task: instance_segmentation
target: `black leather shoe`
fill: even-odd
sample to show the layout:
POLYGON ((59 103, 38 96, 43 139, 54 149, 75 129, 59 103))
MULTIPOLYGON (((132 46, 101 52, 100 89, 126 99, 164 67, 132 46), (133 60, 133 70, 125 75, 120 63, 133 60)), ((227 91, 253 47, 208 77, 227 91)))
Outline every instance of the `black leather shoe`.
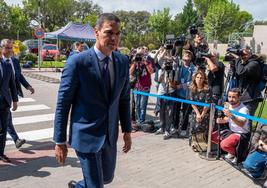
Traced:
POLYGON ((19 149, 22 145, 26 143, 26 140, 24 139, 17 139, 15 143, 16 148, 19 149))
POLYGON ((6 163, 11 163, 11 160, 5 155, 1 155, 0 158, 0 160, 6 163))
POLYGON ((75 188, 77 182, 73 180, 71 180, 68 184, 68 188, 75 188))

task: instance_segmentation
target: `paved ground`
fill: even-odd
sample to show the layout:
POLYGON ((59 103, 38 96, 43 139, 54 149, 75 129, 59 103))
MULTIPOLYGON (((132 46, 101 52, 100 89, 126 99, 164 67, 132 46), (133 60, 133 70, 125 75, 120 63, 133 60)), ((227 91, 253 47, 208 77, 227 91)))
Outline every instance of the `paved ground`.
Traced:
MULTIPOLYGON (((133 148, 129 154, 125 154, 121 152, 123 142, 120 136, 118 146, 118 159, 115 179, 111 184, 106 186, 108 188, 181 188, 190 187, 194 188, 209 187, 230 188, 228 187, 243 188, 252 188, 260 187, 247 177, 223 160, 209 161, 200 158, 197 153, 193 152, 188 145, 188 139, 179 139, 163 140, 161 135, 157 136, 153 134, 146 134, 141 132, 133 133, 133 148)), ((6 154, 12 159, 13 164, 9 165, 0 163, 0 188, 23 188, 27 187, 54 188, 66 188, 69 180, 79 180, 82 176, 80 166, 73 150, 70 149, 67 161, 65 167, 60 167, 54 159, 53 145, 51 138, 28 143, 27 147, 20 151, 10 148, 6 154)), ((154 117, 152 112, 155 99, 149 99, 148 114, 148 118, 154 117)), ((51 77, 58 79, 61 74, 49 72, 51 77)))

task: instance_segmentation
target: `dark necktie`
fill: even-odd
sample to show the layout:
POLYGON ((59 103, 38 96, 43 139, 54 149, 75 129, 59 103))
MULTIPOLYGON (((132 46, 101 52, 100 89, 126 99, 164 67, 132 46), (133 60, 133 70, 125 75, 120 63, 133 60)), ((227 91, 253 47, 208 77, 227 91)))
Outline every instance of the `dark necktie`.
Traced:
POLYGON ((105 89, 108 95, 108 98, 110 98, 111 92, 111 82, 110 78, 109 65, 109 57, 105 57, 103 61, 104 62, 103 67, 102 76, 104 83, 105 89))

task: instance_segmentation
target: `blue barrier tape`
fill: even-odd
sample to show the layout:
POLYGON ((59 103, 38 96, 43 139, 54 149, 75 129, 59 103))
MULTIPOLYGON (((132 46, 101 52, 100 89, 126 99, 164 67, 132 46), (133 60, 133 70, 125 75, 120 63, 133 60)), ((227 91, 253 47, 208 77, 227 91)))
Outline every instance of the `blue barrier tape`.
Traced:
MULTIPOLYGON (((136 94, 148 96, 154 97, 162 99, 170 100, 180 102, 187 103, 192 105, 196 105, 206 107, 210 107, 210 104, 199 102, 197 102, 189 100, 181 99, 173 97, 166 96, 143 92, 135 90, 134 89, 133 93, 136 94)), ((259 118, 245 114, 240 113, 236 111, 230 110, 234 115, 237 115, 253 121, 256 121, 263 124, 267 124, 267 120, 265 119, 259 118)), ((216 105, 215 108, 222 111, 225 108, 217 105, 216 105)))

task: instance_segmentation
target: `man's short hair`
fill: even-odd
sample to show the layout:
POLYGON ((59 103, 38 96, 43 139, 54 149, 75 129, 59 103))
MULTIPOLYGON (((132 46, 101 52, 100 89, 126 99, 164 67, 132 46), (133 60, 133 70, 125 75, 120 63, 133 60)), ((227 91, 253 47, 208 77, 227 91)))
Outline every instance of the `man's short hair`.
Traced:
POLYGON ((101 14, 98 18, 96 22, 96 27, 99 29, 101 29, 103 25, 104 22, 107 21, 114 21, 116 23, 120 23, 120 19, 115 15, 111 13, 105 13, 101 14))
POLYGON ((2 39, 1 42, 0 46, 3 47, 10 43, 11 43, 13 42, 9 39, 2 39))
POLYGON ((241 96, 241 90, 238 88, 233 88, 229 90, 229 92, 233 92, 238 94, 238 96, 241 96))
POLYGON ((193 55, 193 53, 189 50, 183 50, 183 55, 186 54, 190 54, 191 58, 193 55))

